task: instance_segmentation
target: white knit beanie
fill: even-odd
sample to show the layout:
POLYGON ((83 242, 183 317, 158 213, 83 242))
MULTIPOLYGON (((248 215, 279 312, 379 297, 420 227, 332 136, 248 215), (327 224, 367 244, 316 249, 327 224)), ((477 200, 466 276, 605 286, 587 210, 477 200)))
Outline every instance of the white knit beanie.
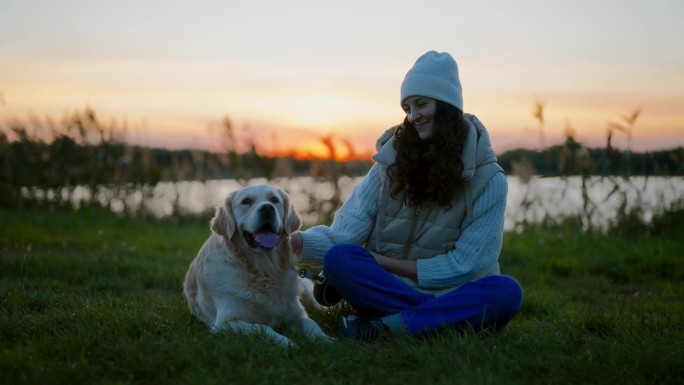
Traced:
POLYGON ((414 65, 407 73, 401 85, 401 102, 402 106, 405 99, 411 96, 423 96, 431 98, 447 103, 456 107, 463 111, 463 101, 461 83, 460 83, 457 64, 450 54, 445 52, 441 53, 434 51, 429 51, 417 59, 414 65))

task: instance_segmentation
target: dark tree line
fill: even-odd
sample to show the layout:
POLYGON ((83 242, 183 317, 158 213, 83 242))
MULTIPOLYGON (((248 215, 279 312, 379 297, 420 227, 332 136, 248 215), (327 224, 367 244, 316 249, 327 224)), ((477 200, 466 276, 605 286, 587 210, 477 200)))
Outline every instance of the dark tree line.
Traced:
POLYGON ((532 174, 548 176, 588 175, 665 176, 684 176, 684 148, 680 147, 667 150, 663 150, 635 153, 628 151, 623 151, 613 148, 587 148, 569 138, 565 144, 552 146, 542 150, 518 149, 508 151, 498 156, 498 161, 508 174, 516 174, 517 166, 523 163, 532 168, 532 174))
POLYGON ((225 119, 225 130, 231 138, 225 152, 218 153, 196 150, 173 150, 135 146, 125 143, 121 138, 122 127, 115 123, 104 123, 90 108, 57 122, 51 120, 27 122, 14 121, 0 124, 0 205, 30 204, 51 194, 50 201, 67 204, 72 191, 79 186, 85 186, 92 194, 91 204, 97 205, 96 192, 103 187, 129 192, 139 190, 148 190, 159 182, 202 181, 213 179, 236 179, 243 182, 256 177, 272 178, 308 175, 316 177, 329 177, 332 173, 353 175, 366 173, 371 161, 356 161, 339 164, 332 159, 299 160, 293 157, 271 157, 260 154, 252 144, 246 152, 239 153, 235 150, 232 127, 229 120, 225 119))
MULTIPOLYGON (((234 179, 245 181, 255 177, 275 178, 307 175, 326 178, 343 175, 362 175, 370 168, 370 161, 335 162, 332 144, 323 142, 331 146, 331 158, 323 160, 298 160, 292 157, 270 157, 260 154, 252 144, 246 152, 239 153, 230 144, 222 154, 189 149, 178 151, 129 145, 122 140, 120 124, 102 122, 91 109, 75 113, 58 123, 48 120, 40 123, 40 130, 30 123, 12 121, 0 126, 0 205, 21 204, 52 193, 54 201, 67 201, 71 191, 78 186, 86 186, 94 194, 101 187, 124 189, 128 191, 147 188, 163 181, 234 179), (37 131, 48 132, 47 138, 37 135, 37 131)), ((564 144, 537 150, 518 149, 500 154, 499 162, 509 175, 627 175, 654 175, 665 176, 684 175, 684 148, 642 153, 618 150, 608 145, 604 148, 592 149, 585 147, 569 136, 564 144)), ((230 143, 235 144, 234 132, 230 122, 226 117, 224 126, 230 143)))

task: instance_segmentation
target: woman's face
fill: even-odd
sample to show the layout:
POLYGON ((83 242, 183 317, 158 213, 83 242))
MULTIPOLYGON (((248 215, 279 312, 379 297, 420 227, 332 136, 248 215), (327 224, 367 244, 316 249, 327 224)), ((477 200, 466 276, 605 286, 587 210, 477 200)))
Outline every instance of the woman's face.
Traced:
POLYGON ((434 133, 433 117, 436 109, 436 100, 427 97, 419 96, 412 96, 405 99, 402 106, 407 115, 408 122, 415 127, 420 138, 423 140, 430 138, 434 133))

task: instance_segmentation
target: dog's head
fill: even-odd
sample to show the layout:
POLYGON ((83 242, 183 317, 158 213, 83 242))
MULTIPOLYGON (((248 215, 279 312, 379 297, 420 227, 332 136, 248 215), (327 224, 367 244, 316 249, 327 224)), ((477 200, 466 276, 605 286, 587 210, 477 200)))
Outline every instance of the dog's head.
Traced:
POLYGON ((301 220, 291 204, 289 197, 283 190, 264 185, 255 185, 246 187, 235 191, 229 195, 223 206, 217 208, 216 214, 211 223, 211 231, 230 240, 235 236, 241 237, 248 246, 254 249, 272 249, 276 247, 280 239, 299 229, 301 225, 301 220))

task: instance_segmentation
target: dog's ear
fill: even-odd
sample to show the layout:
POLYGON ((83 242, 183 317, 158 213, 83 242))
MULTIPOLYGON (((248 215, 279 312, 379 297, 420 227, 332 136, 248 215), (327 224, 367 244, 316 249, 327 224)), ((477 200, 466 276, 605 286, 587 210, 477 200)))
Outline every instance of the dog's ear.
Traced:
POLYGON ((232 196, 233 195, 229 196, 224 205, 216 208, 216 212, 214 217, 211 221, 210 229, 216 234, 231 239, 236 229, 236 225, 232 214, 231 201, 232 196))
POLYGON ((301 226, 301 220, 293 205, 291 204, 289 196, 284 190, 278 188, 278 193, 280 194, 284 204, 285 210, 285 216, 284 225, 286 233, 290 234, 298 230, 301 226))

